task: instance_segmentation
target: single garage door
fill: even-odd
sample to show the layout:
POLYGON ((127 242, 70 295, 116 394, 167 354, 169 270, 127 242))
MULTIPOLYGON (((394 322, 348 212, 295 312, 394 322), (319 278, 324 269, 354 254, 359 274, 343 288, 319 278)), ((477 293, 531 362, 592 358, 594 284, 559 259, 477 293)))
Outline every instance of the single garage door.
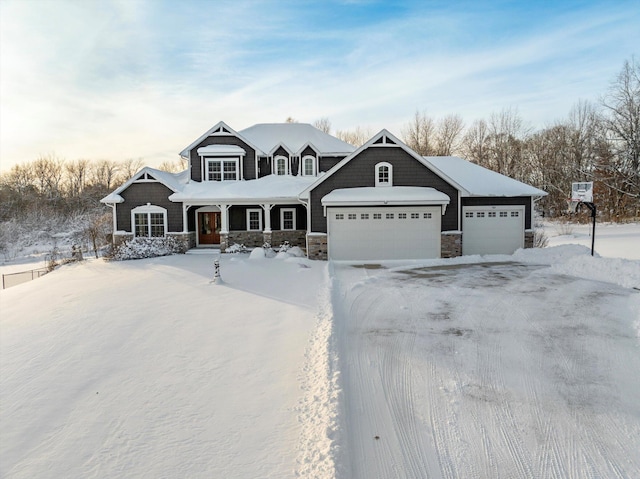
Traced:
POLYGON ((482 254, 512 254, 516 249, 524 247, 524 218, 525 210, 524 206, 476 206, 472 207, 463 207, 462 233, 463 255, 482 254))
POLYGON ((398 259, 440 258, 441 206, 417 206, 413 207, 328 207, 328 244, 329 258, 335 260, 361 260, 368 261, 398 259))

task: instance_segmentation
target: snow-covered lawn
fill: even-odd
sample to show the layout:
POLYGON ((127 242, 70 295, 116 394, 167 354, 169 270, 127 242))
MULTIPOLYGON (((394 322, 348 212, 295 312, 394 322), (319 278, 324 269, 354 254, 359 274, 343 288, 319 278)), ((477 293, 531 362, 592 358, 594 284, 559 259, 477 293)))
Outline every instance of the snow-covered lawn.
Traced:
POLYGON ((0 478, 168 477, 287 478, 307 460, 304 437, 318 435, 318 431, 300 424, 298 416, 318 421, 305 394, 322 394, 313 390, 313 365, 306 361, 309 378, 303 376, 305 353, 315 326, 326 279, 326 263, 295 259, 251 261, 246 258, 224 257, 222 269, 224 285, 210 284, 213 255, 183 255, 118 263, 91 261, 64 267, 37 280, 2 291, 0 333, 0 478))
MULTIPOLYGON (((402 265, 390 263, 374 270, 300 259, 249 259, 249 255, 221 255, 222 284, 211 284, 213 254, 192 254, 114 263, 92 260, 65 266, 37 280, 0 291, 0 478, 176 477, 273 478, 432 477, 640 477, 640 382, 640 290, 640 261, 634 260, 640 233, 629 224, 631 239, 611 257, 589 257, 587 247, 571 245, 518 252, 512 256, 468 257, 402 265)), ((608 240, 596 238, 596 251, 605 251, 608 240)), ((572 242, 567 236, 551 241, 572 242)))

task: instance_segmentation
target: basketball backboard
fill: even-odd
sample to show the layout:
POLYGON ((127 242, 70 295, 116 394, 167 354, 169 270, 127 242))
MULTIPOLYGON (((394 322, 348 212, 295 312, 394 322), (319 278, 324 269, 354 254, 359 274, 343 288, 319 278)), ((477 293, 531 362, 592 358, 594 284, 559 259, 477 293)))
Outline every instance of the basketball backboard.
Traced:
POLYGON ((571 202, 586 202, 593 203, 593 182, 573 182, 572 187, 571 202))

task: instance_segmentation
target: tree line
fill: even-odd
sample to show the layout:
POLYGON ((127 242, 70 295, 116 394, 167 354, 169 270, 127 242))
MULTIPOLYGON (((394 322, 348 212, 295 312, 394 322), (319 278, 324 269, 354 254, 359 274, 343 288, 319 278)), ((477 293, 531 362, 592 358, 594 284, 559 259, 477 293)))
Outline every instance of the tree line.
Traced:
MULTIPOLYGON (((567 210, 566 200, 570 195, 572 181, 593 181, 595 200, 603 218, 614 221, 640 217, 640 63, 633 59, 627 61, 608 89, 597 102, 578 101, 564 119, 539 130, 530 129, 515 108, 508 108, 467 125, 459 115, 453 114, 438 119, 418 110, 402 131, 402 141, 423 156, 460 156, 472 162, 540 188, 549 194, 539 202, 539 207, 548 215, 557 216, 567 210)), ((370 129, 359 127, 350 131, 336 131, 336 136, 358 147, 371 137, 370 129)), ((331 123, 326 117, 316 121, 315 126, 330 133, 331 123)))

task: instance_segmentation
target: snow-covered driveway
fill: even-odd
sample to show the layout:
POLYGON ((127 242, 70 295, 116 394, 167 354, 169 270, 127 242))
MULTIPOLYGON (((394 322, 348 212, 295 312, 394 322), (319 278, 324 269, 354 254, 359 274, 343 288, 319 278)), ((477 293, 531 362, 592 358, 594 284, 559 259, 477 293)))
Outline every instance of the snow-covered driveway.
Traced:
POLYGON ((338 478, 585 478, 589 477, 640 478, 640 346, 634 322, 638 320, 633 289, 558 274, 547 266, 508 262, 488 264, 454 265, 403 270, 359 268, 334 264, 333 298, 343 394, 344 447, 339 462, 338 478))

